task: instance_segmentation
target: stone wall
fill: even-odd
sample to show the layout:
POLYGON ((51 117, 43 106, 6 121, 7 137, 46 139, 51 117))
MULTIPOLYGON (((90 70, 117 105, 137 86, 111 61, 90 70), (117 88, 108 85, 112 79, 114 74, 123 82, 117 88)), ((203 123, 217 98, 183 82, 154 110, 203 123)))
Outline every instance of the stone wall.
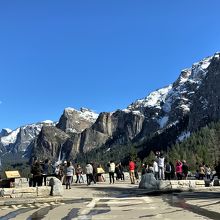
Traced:
POLYGON ((15 179, 15 182, 13 182, 13 186, 12 188, 8 188, 0 187, 3 189, 0 189, 0 198, 34 198, 41 197, 58 196, 62 196, 63 194, 63 188, 62 184, 60 180, 54 177, 47 177, 49 185, 47 186, 34 187, 30 187, 26 178, 19 178, 15 179))
MULTIPOLYGON (((143 175, 139 185, 139 188, 144 189, 146 189, 150 191, 153 190, 160 190, 162 191, 177 190, 185 191, 192 190, 200 189, 211 186, 210 185, 210 181, 208 180, 156 180, 153 174, 152 173, 148 173, 148 174, 143 175)), ((211 187, 214 186, 220 186, 220 180, 216 179, 215 179, 211 187)))
POLYGON ((0 190, 0 196, 3 198, 31 198, 42 197, 46 197, 50 196, 51 187, 49 186, 42 186, 40 187, 30 187, 12 188, 4 188, 0 190))

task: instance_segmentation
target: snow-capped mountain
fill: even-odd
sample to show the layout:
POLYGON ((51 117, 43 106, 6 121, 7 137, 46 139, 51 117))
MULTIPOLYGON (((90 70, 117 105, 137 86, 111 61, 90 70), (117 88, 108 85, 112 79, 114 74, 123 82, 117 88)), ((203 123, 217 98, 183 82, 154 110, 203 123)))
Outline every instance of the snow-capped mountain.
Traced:
MULTIPOLYGON (((90 151, 104 148, 111 149, 134 144, 140 147, 144 153, 149 153, 150 150, 164 148, 170 146, 176 142, 181 141, 190 136, 192 132, 212 121, 220 120, 220 53, 219 52, 213 55, 193 64, 192 67, 182 70, 177 80, 168 86, 157 90, 151 93, 144 98, 136 100, 125 109, 112 112, 104 112, 97 114, 88 109, 80 109, 80 111, 70 108, 65 109, 57 125, 44 127, 33 141, 29 148, 32 156, 47 157, 51 159, 65 158, 66 159, 75 158, 77 154, 85 153, 90 151)), ((14 140, 12 137, 5 140, 14 140)), ((17 134, 16 142, 19 139, 17 134)))
MULTIPOLYGON (((73 158, 77 153, 83 153, 105 146, 108 148, 113 146, 124 145, 131 143, 148 143, 142 146, 159 146, 166 147, 189 136, 192 132, 210 121, 220 119, 220 111, 216 111, 220 108, 220 59, 219 61, 220 52, 213 55, 215 56, 208 57, 192 65, 192 67, 182 70, 180 75, 174 83, 168 86, 151 93, 144 98, 136 101, 123 110, 118 110, 114 112, 102 112, 97 119, 92 122, 90 127, 76 131, 71 129, 76 128, 77 119, 74 118, 75 110, 65 110, 57 127, 61 129, 65 132, 72 131, 76 134, 66 139, 65 143, 56 144, 61 147, 56 148, 57 156, 60 152, 73 158), (150 140, 149 137, 154 138, 155 135, 161 135, 160 144, 157 142, 158 138, 150 140), (212 103, 211 108, 207 107, 212 103)), ((44 145, 52 147, 51 143, 45 143, 38 139, 38 143, 40 143, 43 151, 44 145)), ((45 132, 43 141, 47 135, 45 132)))
POLYGON ((79 111, 71 107, 65 109, 58 123, 54 122, 50 120, 46 120, 41 122, 23 126, 18 128, 14 130, 6 129, 2 129, 0 139, 0 153, 7 152, 13 152, 11 153, 20 152, 25 152, 32 141, 33 141, 37 138, 41 131, 43 126, 47 126, 47 130, 54 129, 53 127, 56 127, 68 133, 76 134, 81 132, 85 129, 91 126, 96 120, 99 115, 94 112, 86 108, 81 108, 79 111))
POLYGON ((1 145, 9 152, 12 152, 25 151, 27 147, 31 142, 33 139, 37 137, 37 136, 40 132, 43 126, 54 126, 54 122, 53 122, 49 120, 45 120, 47 121, 39 122, 39 123, 22 126, 12 131, 13 130, 7 129, 2 129, 2 132, 0 132, 5 134, 1 136, 0 141, 1 145), (6 131, 8 132, 3 132, 6 131))
MULTIPOLYGON (((193 64, 191 68, 186 69, 182 71, 178 79, 172 84, 168 86, 158 90, 151 93, 146 97, 142 99, 140 99, 129 105, 127 109, 133 111, 137 111, 141 112, 146 115, 148 109, 154 109, 153 113, 151 114, 151 118, 158 122, 160 129, 170 125, 177 122, 179 117, 180 119, 184 115, 189 113, 193 102, 193 98, 200 87, 208 72, 208 68, 210 64, 213 59, 213 57, 208 57, 198 62, 193 64)), ((215 53, 214 57, 218 57, 220 53, 215 53)))

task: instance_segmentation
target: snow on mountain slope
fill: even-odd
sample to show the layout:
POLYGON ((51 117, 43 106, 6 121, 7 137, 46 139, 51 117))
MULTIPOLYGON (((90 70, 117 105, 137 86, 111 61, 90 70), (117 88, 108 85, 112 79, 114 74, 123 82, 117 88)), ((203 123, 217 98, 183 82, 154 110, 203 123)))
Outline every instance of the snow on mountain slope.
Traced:
POLYGON ((45 121, 34 124, 31 124, 23 126, 12 131, 9 130, 7 130, 11 132, 7 134, 6 135, 1 137, 0 140, 1 144, 5 147, 9 146, 10 144, 10 151, 11 151, 15 150, 13 148, 15 147, 20 150, 25 151, 27 146, 28 146, 33 139, 39 134, 43 126, 46 125, 55 126, 54 122, 50 121, 51 120, 47 120, 45 121))
MULTIPOLYGON (((164 109, 167 113, 170 109, 169 107, 172 103, 172 99, 176 98, 181 94, 187 93, 193 91, 188 91, 185 86, 187 82, 188 83, 194 84, 195 83, 199 85, 205 76, 207 72, 207 68, 209 67, 211 60, 214 57, 208 57, 197 63, 194 63, 191 68, 186 69, 182 70, 181 74, 179 78, 175 83, 163 88, 150 93, 147 97, 138 100, 128 106, 128 109, 132 110, 137 109, 144 107, 150 107, 161 108, 162 103, 163 103, 164 109)), ((186 101, 189 100, 183 96, 182 99, 186 101)))
POLYGON ((70 108, 65 108, 63 113, 56 127, 66 132, 75 133, 81 133, 84 129, 88 128, 93 124, 94 124, 98 117, 98 114, 97 114, 91 110, 90 110, 86 108, 82 108, 79 110, 74 109, 69 107, 70 108))
POLYGON ((84 119, 93 123, 95 122, 98 117, 98 114, 89 109, 85 108, 81 108, 80 111, 77 110, 73 108, 68 107, 67 109, 66 107, 64 111, 68 114, 73 114, 71 113, 76 112, 79 118, 80 119, 84 119))
POLYGON ((0 140, 3 146, 7 146, 8 145, 16 142, 17 136, 20 130, 20 128, 17 129, 11 132, 6 136, 2 137, 1 138, 0 140))
MULTIPOLYGON (((127 107, 128 110, 133 111, 137 111, 146 112, 147 108, 155 109, 151 116, 154 119, 158 122, 160 129, 164 128, 164 127, 169 125, 174 122, 170 116, 171 112, 178 111, 183 113, 181 114, 186 114, 190 111, 191 103, 191 99, 195 93, 199 88, 208 71, 209 66, 213 57, 208 57, 198 62, 193 64, 191 68, 185 69, 182 71, 178 79, 172 84, 168 86, 150 93, 148 96, 142 99, 139 99, 127 107)), ((216 53, 214 56, 217 57, 216 53)))
POLYGON ((168 93, 172 88, 172 85, 170 85, 168 86, 163 88, 155 91, 149 94, 146 98, 142 99, 140 99, 136 101, 130 105, 128 107, 129 110, 133 110, 146 107, 150 107, 161 108, 161 106, 160 105, 163 100, 164 102, 168 93))

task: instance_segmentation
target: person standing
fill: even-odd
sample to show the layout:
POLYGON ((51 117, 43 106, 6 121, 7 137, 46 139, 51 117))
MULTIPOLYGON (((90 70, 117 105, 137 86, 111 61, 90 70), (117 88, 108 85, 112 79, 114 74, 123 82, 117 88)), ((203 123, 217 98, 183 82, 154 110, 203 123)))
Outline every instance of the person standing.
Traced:
POLYGON ((49 174, 49 161, 47 158, 42 165, 43 171, 43 178, 44 186, 48 185, 46 183, 46 179, 49 174))
POLYGON ((75 169, 74 168, 72 165, 73 164, 69 161, 68 161, 66 166, 65 169, 65 175, 66 179, 65 177, 66 185, 66 189, 68 189, 68 186, 70 190, 71 188, 71 184, 75 169))
POLYGON ((42 186, 42 180, 43 182, 42 175, 43 171, 42 166, 41 166, 39 161, 35 161, 31 168, 31 172, 33 175, 33 187, 40 186, 42 186))
POLYGON ((121 172, 119 168, 119 164, 116 164, 115 170, 116 176, 116 180, 122 179, 121 178, 121 172))
POLYGON ((112 184, 114 184, 115 180, 114 179, 115 167, 115 163, 112 161, 110 161, 109 166, 109 174, 110 184, 114 183, 112 184))
POLYGON ((131 184, 135 184, 135 163, 131 160, 133 159, 130 159, 129 164, 129 172, 130 176, 131 184))
POLYGON ((158 180, 159 176, 159 172, 157 160, 155 159, 153 163, 153 171, 155 179, 158 180))
POLYGON ((96 184, 97 178, 97 165, 94 161, 92 164, 93 170, 93 180, 94 184, 96 184))
POLYGON ((182 163, 182 175, 184 180, 186 180, 188 176, 189 168, 185 160, 183 160, 182 163))
POLYGON ((165 167, 165 180, 171 180, 171 170, 172 172, 171 167, 170 162, 169 164, 166 160, 165 167))
POLYGON ((76 172, 76 176, 77 178, 75 183, 79 183, 77 182, 81 183, 80 181, 81 179, 83 183, 84 182, 82 174, 83 174, 82 168, 81 168, 80 164, 77 164, 76 172))
POLYGON ((207 179, 210 179, 211 177, 211 175, 212 171, 210 166, 208 165, 206 165, 205 168, 205 174, 207 179))
POLYGON ((164 157, 162 153, 161 152, 158 159, 158 163, 159 175, 159 179, 162 180, 164 179, 164 157))
POLYGON ((182 164, 180 160, 177 160, 176 165, 176 175, 178 180, 182 180, 182 164))
POLYGON ((199 167, 199 178, 200 180, 204 179, 205 175, 205 169, 203 164, 200 164, 199 167))
POLYGON ((124 170, 122 165, 120 161, 119 165, 119 169, 121 173, 121 180, 125 180, 124 174, 124 170))
POLYGON ((86 168, 85 166, 86 171, 87 185, 90 185, 92 180, 93 180, 93 168, 91 164, 89 163, 87 163, 86 168))
POLYGON ((174 164, 170 161, 169 163, 171 167, 171 178, 172 180, 175 179, 175 169, 174 164))

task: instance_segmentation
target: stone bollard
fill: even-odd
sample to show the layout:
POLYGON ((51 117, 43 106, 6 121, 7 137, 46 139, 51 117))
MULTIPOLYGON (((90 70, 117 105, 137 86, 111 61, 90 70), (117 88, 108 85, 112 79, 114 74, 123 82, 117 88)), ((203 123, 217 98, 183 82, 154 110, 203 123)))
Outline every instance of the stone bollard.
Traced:
POLYGON ((154 190, 158 190, 159 188, 159 184, 161 183, 157 180, 155 178, 153 174, 154 173, 147 173, 143 175, 139 184, 139 188, 143 189, 154 190))
POLYGON ((63 188, 61 181, 57 178, 55 177, 51 177, 49 181, 49 186, 51 186, 51 188, 50 195, 53 196, 63 196, 64 191, 63 188))

